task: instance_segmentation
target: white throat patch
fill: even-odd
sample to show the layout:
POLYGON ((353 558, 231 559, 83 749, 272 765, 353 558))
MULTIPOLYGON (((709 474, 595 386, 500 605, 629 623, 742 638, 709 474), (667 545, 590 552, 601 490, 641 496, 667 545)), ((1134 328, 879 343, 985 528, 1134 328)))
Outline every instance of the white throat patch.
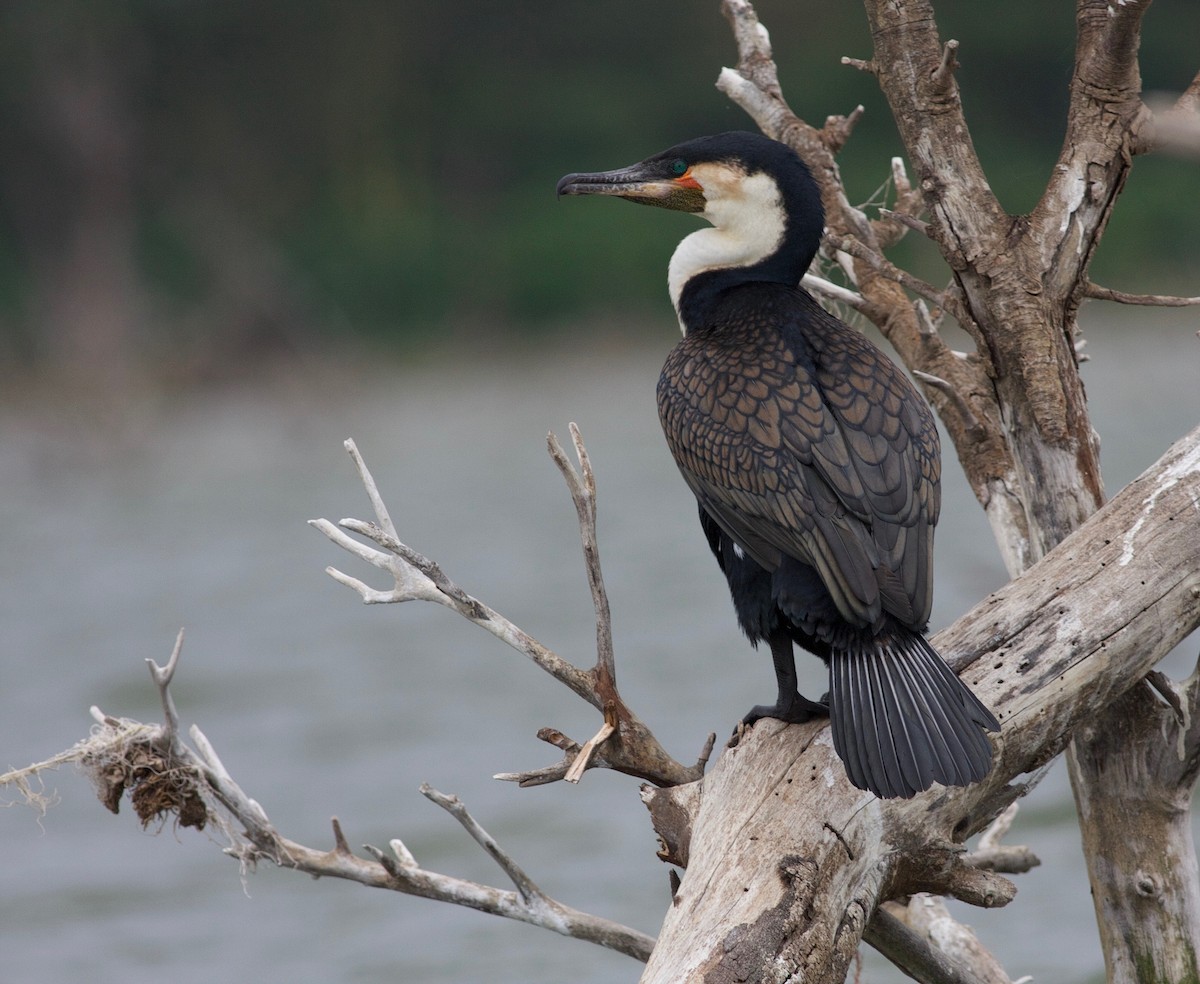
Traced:
POLYGON ((711 270, 751 266, 770 256, 779 246, 785 232, 786 220, 779 189, 773 178, 761 172, 749 176, 740 168, 724 164, 706 163, 693 166, 691 173, 703 188, 707 204, 702 214, 713 226, 692 233, 682 240, 672 255, 668 271, 669 293, 678 316, 682 289, 693 276, 711 270))

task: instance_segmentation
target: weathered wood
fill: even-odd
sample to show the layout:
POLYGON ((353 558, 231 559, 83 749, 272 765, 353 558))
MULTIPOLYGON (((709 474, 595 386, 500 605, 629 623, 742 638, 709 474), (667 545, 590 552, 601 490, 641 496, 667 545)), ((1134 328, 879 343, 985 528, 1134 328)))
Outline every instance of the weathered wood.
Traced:
MULTIPOLYGON (((823 189, 833 247, 855 260, 847 268, 863 299, 856 307, 880 328, 918 380, 946 426, 968 480, 983 507, 1009 572, 1016 577, 1082 525, 1104 501, 1098 449, 1077 367, 1077 309, 1084 296, 1095 296, 1087 270, 1136 157, 1155 146, 1156 121, 1142 101, 1138 56, 1141 26, 1150 2, 1111 3, 1106 0, 1075 0, 1077 45, 1062 151, 1036 208, 1027 216, 1007 215, 994 197, 975 152, 954 75, 959 44, 939 36, 932 0, 864 0, 874 46, 870 60, 843 58, 843 62, 873 73, 892 111, 927 221, 920 222, 906 188, 898 190, 898 208, 938 246, 954 277, 937 307, 957 320, 975 342, 975 352, 951 353, 936 335, 936 322, 915 317, 900 277, 879 253, 884 239, 847 204, 832 157, 845 143, 848 124, 815 129, 793 116, 778 85, 766 33, 758 25, 750 0, 723 0, 740 49, 738 71, 724 71, 718 84, 770 134, 792 144, 810 159, 823 189)), ((1091 775, 1137 771, 1143 750, 1110 742, 1088 749, 1096 764, 1091 775)), ((1084 815, 1085 845, 1101 859, 1121 852, 1119 825, 1090 831, 1084 815)), ((1070 757, 1071 782, 1082 805, 1107 796, 1105 785, 1079 789, 1088 779, 1070 757)), ((1142 906, 1132 881, 1092 880, 1094 896, 1122 888, 1134 893, 1113 911, 1142 906)), ((1122 712, 1095 708, 1098 735, 1118 733, 1122 712)), ((1194 125, 1197 84, 1195 80, 1173 110, 1194 125)), ((1200 894, 1200 877, 1193 863, 1182 876, 1189 884, 1181 899, 1200 894)), ((1169 816, 1161 815, 1156 840, 1170 845, 1176 836, 1169 816)), ((1165 922, 1183 926, 1192 911, 1183 903, 1165 922)), ((1118 928, 1101 932, 1116 949, 1125 933, 1118 928)), ((1129 733, 1151 741, 1155 720, 1129 733)), ((1192 920, 1189 947, 1200 947, 1200 923, 1192 920)), ((1140 962, 1133 948, 1122 957, 1125 966, 1140 962)))
POLYGON ((874 947, 910 977, 925 984, 1013 984, 1009 977, 968 928, 952 919, 939 897, 919 893, 906 908, 894 903, 878 910, 868 927, 865 937, 874 947))
POLYGON ((1063 152, 1038 206, 1030 216, 1006 215, 993 196, 973 148, 954 79, 939 78, 944 49, 930 0, 866 0, 877 78, 891 108, 930 218, 929 228, 961 291, 961 308, 953 312, 977 343, 984 384, 966 393, 981 420, 997 421, 1003 430, 1004 455, 952 435, 959 459, 991 523, 1014 576, 1077 528, 1104 500, 1098 454, 1076 361, 1077 309, 1083 294, 1087 268, 1127 176, 1144 117, 1136 59, 1141 19, 1148 4, 1111 5, 1102 0, 1079 0, 1077 60, 1063 152), (1025 521, 1014 515, 1008 496, 1020 502, 1025 521))
MULTIPOLYGON (((952 895, 980 905, 1001 904, 1010 896, 1010 882, 959 864, 955 847, 1023 791, 1018 777, 1045 764, 1063 749, 1073 732, 1132 686, 1200 622, 1200 427, 1026 574, 994 594, 933 640, 1002 721, 993 772, 983 783, 964 789, 936 788, 911 800, 883 802, 848 785, 832 747, 827 726, 820 723, 786 726, 768 719, 759 723, 737 747, 726 750, 706 779, 692 822, 688 868, 642 980, 652 982, 756 980, 842 983, 865 926, 882 900, 921 891, 952 895)), ((679 795, 664 789, 653 797, 679 795)))
MULTIPOLYGON (((847 122, 835 116, 820 130, 798 118, 785 101, 777 77, 768 33, 760 24, 750 0, 722 0, 723 9, 733 28, 739 55, 737 70, 724 69, 717 85, 752 117, 763 132, 796 148, 809 165, 821 189, 828 230, 851 249, 851 275, 862 297, 861 311, 881 330, 906 366, 942 382, 940 386, 925 385, 925 392, 958 449, 965 473, 992 526, 1010 574, 1024 569, 1031 554, 1021 484, 989 375, 986 344, 958 289, 938 292, 937 309, 954 317, 975 336, 980 351, 961 357, 924 321, 899 280, 900 272, 882 256, 882 249, 899 237, 897 232, 882 240, 875 225, 847 197, 835 156, 846 141, 847 122)), ((943 124, 951 158, 981 179, 977 160, 964 140, 966 129, 950 120, 943 124)), ((978 196, 992 201, 973 211, 969 203, 962 208, 965 216, 991 216, 991 240, 1002 240, 1006 219, 984 184, 978 196)), ((944 186, 939 181, 925 188, 925 179, 903 196, 897 207, 930 208, 931 191, 944 186)), ((937 234, 937 225, 922 225, 941 247, 948 239, 937 234)), ((902 43, 896 47, 893 61, 902 62, 911 55, 902 43)), ((934 32, 931 51, 936 66, 942 55, 934 32)), ((911 156, 923 164, 930 151, 921 139, 921 157, 911 156)), ((942 177, 951 183, 958 172, 948 166, 942 177)), ((892 71, 899 84, 915 77, 892 71)), ((962 266, 955 252, 950 266, 962 266)), ((897 12, 901 21, 916 20, 897 12)), ((875 62, 862 66, 877 72, 875 62)), ((877 0, 866 0, 869 9, 877 0)))
POLYGON ((1200 983, 1200 955, 1197 951, 1197 929, 1200 925, 1200 892, 1196 881, 1197 861, 1191 821, 1191 801, 1200 765, 1200 673, 1196 673, 1181 687, 1159 680, 1171 703, 1156 696, 1149 682, 1137 686, 1109 708, 1102 728, 1091 722, 1077 732, 1069 754, 1080 781, 1073 783, 1109 984, 1200 983))

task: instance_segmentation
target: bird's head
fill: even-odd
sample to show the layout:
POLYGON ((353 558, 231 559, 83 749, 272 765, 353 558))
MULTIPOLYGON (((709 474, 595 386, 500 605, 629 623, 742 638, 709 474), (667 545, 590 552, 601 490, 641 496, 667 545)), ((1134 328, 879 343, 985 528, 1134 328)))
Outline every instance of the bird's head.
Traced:
MULTIPOLYGON (((818 187, 807 166, 791 148, 758 133, 730 132, 680 143, 637 164, 612 171, 568 174, 557 183, 557 195, 608 195, 650 205, 703 215, 715 228, 689 235, 675 252, 670 269, 671 295, 678 312, 683 289, 696 277, 722 272, 721 285, 736 281, 763 280, 796 285, 817 251, 825 218, 818 187)), ((703 282, 713 286, 712 277, 703 282)))
POLYGON ((645 204, 703 215, 719 228, 737 220, 739 213, 779 212, 782 218, 805 219, 819 238, 824 217, 818 189, 806 165, 795 152, 783 144, 756 133, 734 131, 684 142, 631 166, 610 171, 567 174, 557 184, 557 195, 610 195, 645 204))

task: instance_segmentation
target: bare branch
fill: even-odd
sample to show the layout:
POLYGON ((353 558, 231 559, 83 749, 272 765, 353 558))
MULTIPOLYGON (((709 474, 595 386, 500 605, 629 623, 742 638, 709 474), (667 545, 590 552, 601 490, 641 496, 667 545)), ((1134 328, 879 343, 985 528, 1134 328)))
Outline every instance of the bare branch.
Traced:
POLYGON ((913 304, 914 311, 917 317, 921 333, 930 336, 937 335, 942 321, 942 312, 938 308, 936 318, 923 299, 917 299, 913 304))
POLYGON ((606 742, 618 729, 606 720, 597 733, 582 746, 564 775, 565 782, 578 783, 589 766, 595 750, 606 742))
POLYGON ((515 782, 522 787, 539 785, 564 780, 582 749, 580 744, 554 728, 541 728, 537 733, 538 739, 553 745, 566 753, 562 761, 552 766, 527 771, 498 773, 492 776, 495 780, 515 782))
POLYGON ((924 892, 956 898, 966 903, 984 908, 1004 907, 1016 896, 1016 886, 1008 879, 990 869, 969 864, 966 855, 954 845, 930 843, 922 850, 898 862, 905 873, 901 876, 905 882, 919 885, 924 892))
POLYGON ((827 117, 821 132, 825 135, 826 145, 832 154, 837 154, 845 145, 853 131, 855 126, 865 113, 864 106, 860 104, 847 115, 832 115, 827 117))
POLYGON ((457 796, 442 793, 424 782, 419 791, 430 800, 450 813, 482 848, 491 856, 509 877, 526 903, 547 903, 549 899, 507 852, 500 848, 498 844, 471 815, 457 796))
POLYGON ((873 75, 877 75, 877 67, 873 61, 860 59, 847 56, 843 56, 840 60, 842 65, 854 68, 860 71, 873 75))
POLYGON ((928 223, 918 218, 924 207, 920 190, 913 187, 909 181, 903 158, 893 157, 891 163, 891 181, 895 194, 894 209, 878 208, 879 217, 873 224, 876 234, 879 251, 885 251, 898 243, 910 229, 921 233, 925 238, 933 239, 928 223))
POLYGON ((1134 155, 1144 142, 1143 131, 1150 131, 1150 112, 1141 101, 1141 82, 1137 59, 1142 19, 1149 3, 1108 3, 1104 0, 1076 0, 1076 54, 1063 147, 1043 195, 1030 216, 1030 246, 1040 246, 1038 259, 1048 278, 1047 288, 1059 294, 1069 290, 1086 270, 1126 178, 1134 155))
POLYGON ((942 378, 919 370, 912 370, 913 377, 928 386, 932 387, 945 394, 956 404, 966 424, 968 432, 974 431, 982 433, 983 427, 976 417, 967 399, 962 395, 958 389, 942 378))
POLYGON ((801 281, 801 285, 810 291, 820 294, 832 301, 844 304, 857 311, 864 311, 867 305, 861 294, 810 273, 806 273, 801 281))
POLYGON ((401 602, 413 600, 430 601, 452 608, 508 645, 527 656, 537 665, 595 706, 600 706, 590 675, 570 664, 498 613, 461 590, 428 560, 374 525, 351 519, 343 520, 338 525, 366 536, 384 549, 376 550, 346 534, 326 519, 308 521, 337 545, 370 564, 393 575, 394 585, 391 590, 379 591, 333 568, 326 569, 334 579, 355 589, 367 604, 401 602), (443 584, 440 588, 434 577, 443 584))
POLYGON ((611 629, 610 609, 601 571, 596 531, 596 484, 590 461, 578 427, 575 423, 570 423, 569 428, 582 475, 577 472, 566 456, 556 436, 551 432, 547 439, 550 454, 566 481, 576 510, 596 620, 597 648, 596 672, 600 680, 606 680, 610 686, 615 687, 616 674, 611 629))
POLYGON ((1147 294, 1132 294, 1103 287, 1088 281, 1083 284, 1084 297, 1105 300, 1128 305, 1173 307, 1200 306, 1200 296, 1187 297, 1147 294))
POLYGON ((997 984, 997 978, 978 976, 973 966, 953 960, 927 939, 912 929, 885 908, 879 908, 862 936, 865 940, 913 979, 931 984, 997 984))
POLYGON ((1025 873, 1042 862, 1026 845, 1002 845, 1001 840, 1008 831, 1018 811, 1019 801, 1014 801, 1008 808, 998 815, 991 825, 983 834, 976 849, 964 856, 962 862, 972 867, 1011 874, 1025 873))
MULTIPOLYGON (((549 784, 566 780, 567 775, 574 760, 574 754, 555 764, 535 769, 512 772, 502 772, 493 774, 493 778, 500 781, 515 782, 519 787, 524 788, 549 784)), ((574 743, 576 749, 580 748, 579 743, 574 743)))
POLYGON ((938 241, 953 268, 959 270, 966 266, 965 243, 972 253, 989 252, 1007 233, 1008 220, 988 184, 973 145, 952 72, 956 44, 940 42, 930 0, 867 0, 866 8, 875 45, 874 59, 880 84, 895 117, 910 163, 919 179, 926 208, 939 229, 938 241))
POLYGON ((220 802, 244 823, 248 823, 263 832, 264 837, 274 838, 275 834, 270 828, 269 819, 260 804, 246 795, 227 770, 211 743, 196 724, 189 729, 189 734, 196 749, 204 777, 220 802))
POLYGON ((1010 829, 1019 809, 1019 802, 1015 801, 997 816, 981 836, 979 844, 979 850, 994 850, 1001 846, 1000 842, 1010 829))
POLYGON ((891 159, 892 180, 897 200, 896 212, 909 217, 914 217, 922 207, 922 201, 919 189, 913 187, 909 179, 903 158, 896 156, 891 159))
POLYGON ((1145 149, 1192 161, 1200 161, 1200 111, 1180 109, 1178 106, 1158 112, 1152 104, 1151 109, 1154 113, 1152 126, 1146 128, 1151 134, 1145 149))
POLYGON ((1193 160, 1200 160, 1200 71, 1186 89, 1175 99, 1165 93, 1149 93, 1145 96, 1146 108, 1151 114, 1150 126, 1145 127, 1136 134, 1138 138, 1133 148, 1135 153, 1160 152, 1193 160))
POLYGON ((954 72, 959 66, 955 56, 960 43, 952 38, 944 43, 941 62, 933 72, 931 78, 935 92, 948 92, 953 82, 954 72))
POLYGON ((1194 967, 1200 912, 1200 887, 1196 879, 1197 864, 1190 811, 1200 767, 1200 729, 1198 679, 1196 673, 1178 685, 1157 671, 1147 681, 1133 687, 1108 709, 1100 724, 1088 721, 1072 744, 1070 756, 1083 843, 1109 979, 1116 982, 1186 979, 1194 967), (1110 766, 1119 754, 1120 769, 1110 766))
POLYGON ((929 224, 907 213, 881 208, 880 213, 881 217, 894 221, 909 229, 916 231, 927 237, 931 234, 929 224))
POLYGON ((782 95, 775 69, 769 34, 764 26, 760 23, 752 6, 747 0, 723 0, 722 11, 730 24, 739 53, 739 64, 756 77, 748 80, 767 95, 781 99, 782 95))
POLYGON ((937 288, 897 267, 879 253, 854 238, 827 231, 824 241, 835 249, 866 262, 881 275, 920 295, 936 305, 950 311, 961 323, 969 323, 970 319, 963 310, 957 298, 943 290, 937 288))
POLYGON ((940 897, 918 892, 905 907, 893 901, 881 907, 863 938, 920 981, 952 981, 956 984, 1012 984, 1009 976, 980 942, 971 928, 953 919, 940 897))
MULTIPOLYGON (((338 818, 332 820, 334 847, 327 851, 315 850, 281 836, 263 808, 239 787, 199 728, 189 731, 195 748, 183 743, 174 724, 148 725, 112 717, 93 708, 98 725, 91 737, 55 759, 31 768, 35 771, 63 761, 78 761, 93 778, 103 801, 115 812, 126 790, 142 824, 174 815, 181 826, 216 827, 230 842, 225 851, 247 867, 263 860, 317 877, 333 877, 500 915, 609 948, 645 962, 654 946, 652 937, 609 920, 573 909, 549 897, 473 818, 459 800, 423 785, 420 792, 453 816, 512 879, 517 891, 508 891, 423 869, 399 839, 390 841, 391 855, 367 845, 374 862, 352 854, 338 818)), ((180 644, 177 640, 171 663, 154 677, 165 707, 175 708, 168 689, 179 661, 180 644)))
POLYGON ((1194 78, 1178 99, 1173 107, 1176 111, 1200 115, 1200 71, 1194 78))
MULTIPOLYGON (((366 603, 393 603, 411 600, 431 601, 452 609, 527 657, 603 713, 604 724, 589 742, 572 748, 558 765, 529 772, 501 773, 500 777, 531 785, 578 777, 589 767, 605 767, 667 786, 697 780, 704 768, 683 766, 668 755, 649 729, 625 706, 616 688, 609 608, 600 570, 595 531, 595 478, 579 430, 572 424, 572 437, 581 470, 577 472, 552 434, 548 441, 550 452, 567 481, 576 508, 596 613, 597 661, 595 669, 586 672, 556 654, 507 619, 461 589, 437 565, 377 525, 345 518, 336 526, 323 518, 309 522, 341 548, 394 577, 392 590, 378 590, 334 568, 326 569, 334 579, 356 590, 366 603), (378 549, 345 533, 355 532, 377 545, 378 549)), ((386 508, 360 456, 354 457, 365 482, 372 482, 367 492, 376 506, 376 515, 387 516, 386 508)))
POLYGON ((335 852, 342 854, 351 854, 350 848, 342 830, 340 823, 336 816, 331 819, 332 826, 335 842, 335 852))
POLYGON ((184 637, 184 631, 182 627, 178 632, 176 641, 166 667, 159 667, 153 659, 146 658, 153 680, 159 692, 164 714, 164 719, 168 733, 173 737, 178 730, 179 718, 169 688, 179 661, 184 637))
POLYGON ((343 443, 355 464, 374 511, 376 515, 379 527, 393 539, 398 540, 399 538, 387 508, 379 492, 376 484, 366 464, 353 439, 348 439, 343 443))

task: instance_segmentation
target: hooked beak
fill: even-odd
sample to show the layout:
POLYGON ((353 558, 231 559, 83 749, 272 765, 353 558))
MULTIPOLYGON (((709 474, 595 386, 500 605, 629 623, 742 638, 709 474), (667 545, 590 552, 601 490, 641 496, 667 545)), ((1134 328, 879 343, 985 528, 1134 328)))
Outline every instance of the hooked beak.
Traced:
POLYGON ((557 183, 556 195, 602 195, 615 196, 643 204, 694 213, 703 212, 707 204, 702 189, 689 170, 678 177, 664 174, 664 164, 660 161, 649 161, 613 171, 568 174, 557 183))

